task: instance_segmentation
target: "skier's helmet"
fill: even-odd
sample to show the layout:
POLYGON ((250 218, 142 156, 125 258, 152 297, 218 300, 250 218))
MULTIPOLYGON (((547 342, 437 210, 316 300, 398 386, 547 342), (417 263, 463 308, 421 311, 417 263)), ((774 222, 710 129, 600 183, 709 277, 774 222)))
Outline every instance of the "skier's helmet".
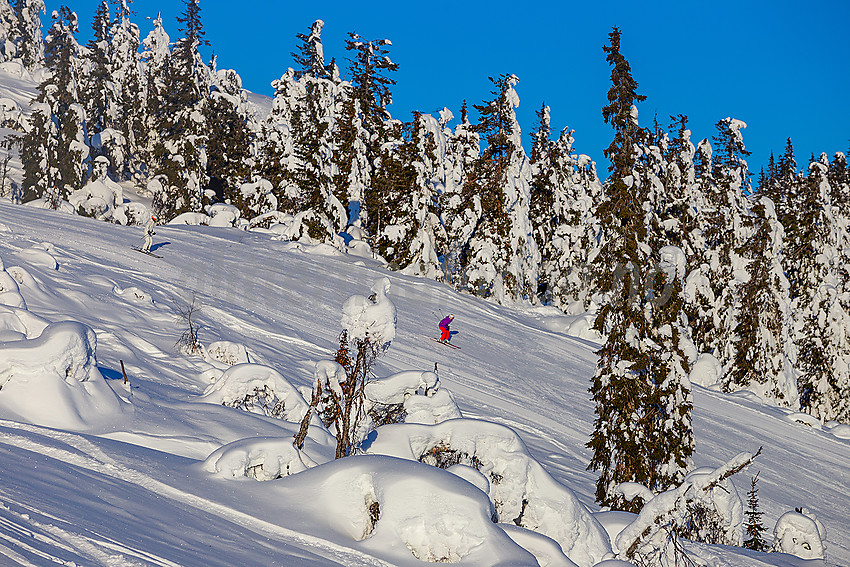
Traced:
POLYGON ((451 319, 454 319, 454 314, 451 313, 447 316, 451 319))

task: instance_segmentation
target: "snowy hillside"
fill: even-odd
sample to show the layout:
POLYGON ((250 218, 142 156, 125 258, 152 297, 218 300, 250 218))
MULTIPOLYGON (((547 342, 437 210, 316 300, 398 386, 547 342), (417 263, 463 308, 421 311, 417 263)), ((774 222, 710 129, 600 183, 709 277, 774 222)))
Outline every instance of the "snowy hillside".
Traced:
MULTIPOLYGON (((583 322, 548 310, 518 311, 463 295, 433 281, 390 273, 370 260, 342 254, 326 246, 306 246, 232 228, 158 226, 153 258, 130 250, 141 238, 141 229, 0 202, 0 322, 0 460, 0 565, 421 565, 421 560, 450 560, 465 565, 571 565, 553 540, 581 567, 598 563, 610 543, 584 508, 594 511, 594 474, 586 471, 593 410, 587 390, 595 366, 594 341, 567 334, 582 334, 583 322), (381 277, 388 277, 398 321, 394 342, 374 370, 378 379, 414 370, 412 390, 435 388, 435 363, 441 396, 410 396, 420 404, 417 424, 382 426, 367 444, 370 454, 333 461, 334 438, 312 426, 302 454, 293 456, 291 441, 299 423, 222 406, 204 391, 239 372, 309 392, 318 360, 332 360, 341 326, 342 304, 352 295, 366 295, 381 277), (477 457, 483 474, 461 464, 446 472, 414 459, 442 442, 477 457), (213 355, 185 355, 174 345, 186 327, 176 314, 194 304, 200 340, 213 355), (439 318, 453 312, 456 351, 431 341, 439 318), (512 525, 515 513, 532 515, 547 538, 512 525), (260 482, 246 473, 259 462, 271 476, 304 470, 290 477, 260 482), (453 399, 465 420, 449 421, 453 399), (266 366, 229 367, 233 361, 266 366)), ((732 396, 694 386, 695 465, 717 467, 739 453, 764 449, 754 464, 732 479, 742 499, 757 471, 763 522, 770 532, 781 514, 805 506, 826 527, 826 565, 850 565, 850 434, 848 427, 798 423, 794 415, 741 394, 732 396)), ((813 565, 789 555, 748 552, 738 548, 697 546, 698 554, 709 565, 813 565)), ((287 397, 287 412, 298 413, 295 391, 287 397)))

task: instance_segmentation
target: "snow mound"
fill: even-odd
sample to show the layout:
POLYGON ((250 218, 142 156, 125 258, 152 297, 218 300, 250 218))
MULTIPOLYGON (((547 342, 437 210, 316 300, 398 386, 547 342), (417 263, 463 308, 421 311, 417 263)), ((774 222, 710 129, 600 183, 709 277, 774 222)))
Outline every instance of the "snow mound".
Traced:
POLYGON ((497 524, 512 540, 535 556, 540 567, 577 567, 575 563, 565 556, 557 542, 545 536, 533 531, 511 524, 497 524))
POLYGON ((45 328, 49 325, 48 321, 24 309, 11 305, 4 305, 0 304, 0 331, 4 336, 0 341, 5 341, 37 338, 42 334, 45 328))
POLYGON ((123 289, 118 286, 113 286, 113 293, 117 296, 121 297, 132 302, 148 304, 152 304, 153 302, 149 294, 137 287, 133 286, 123 289))
POLYGON ((386 455, 423 462, 443 468, 459 463, 473 466, 488 477, 490 484, 490 496, 500 522, 510 522, 541 533, 557 541, 566 555, 581 567, 589 567, 611 552, 611 545, 604 529, 578 500, 572 491, 554 480, 529 453, 525 445, 515 432, 507 427, 489 422, 465 419, 454 419, 435 425, 398 424, 381 427, 366 449, 368 453, 386 455))
POLYGON ((368 383, 365 387, 365 392, 367 399, 386 404, 401 404, 412 395, 416 394, 426 396, 436 391, 439 387, 439 380, 435 372, 425 371, 405 371, 368 383))
POLYGON ((252 438, 239 440, 223 446, 212 453, 204 462, 202 466, 206 472, 224 478, 236 478, 247 477, 262 481, 268 481, 298 473, 318 465, 306 453, 297 449, 293 444, 293 438, 252 438))
POLYGON ((690 382, 704 387, 709 388, 722 382, 723 372, 722 366, 715 356, 709 353, 701 353, 698 357, 691 370, 689 377, 690 382))
POLYGON ((272 368, 257 364, 243 363, 234 365, 227 369, 215 383, 209 386, 200 398, 201 402, 219 404, 292 422, 301 422, 308 409, 308 404, 297 390, 278 372, 272 368))
POLYGON ((367 411, 376 425, 401 422, 433 425, 442 421, 463 417, 449 391, 439 389, 439 381, 435 372, 423 371, 405 371, 387 377, 369 382, 365 387, 365 395, 368 407, 367 411))
POLYGON ((620 553, 616 545, 616 538, 621 532, 637 518, 637 514, 621 511, 607 511, 595 513, 594 517, 602 524, 609 536, 614 553, 620 553))
POLYGON ((249 363, 251 362, 245 345, 228 341, 217 341, 209 344, 204 351, 204 359, 211 363, 218 362, 228 366, 232 366, 238 364, 249 363))
POLYGON ((16 254, 22 259, 31 265, 47 267, 49 269, 54 270, 58 270, 58 263, 53 255, 54 251, 54 246, 50 243, 42 243, 20 251, 16 254))
POLYGON ((501 565, 537 567, 535 557, 515 543, 492 521, 493 507, 485 495, 465 481, 447 472, 410 461, 374 455, 365 455, 340 459, 278 481, 283 498, 300 499, 299 506, 306 516, 314 517, 317 531, 329 528, 341 536, 362 542, 362 546, 393 564, 409 564, 411 555, 422 561, 452 563, 481 567, 501 565))
POLYGON ((0 305, 4 305, 19 308, 26 309, 26 303, 20 292, 18 284, 11 274, 6 271, 3 264, 2 259, 0 259, 0 305))
POLYGON ((207 212, 210 218, 208 225, 214 227, 233 227, 241 214, 239 209, 235 206, 222 203, 216 203, 207 207, 207 212))
POLYGON ((187 225, 194 226, 209 225, 212 218, 203 213, 191 212, 186 212, 177 216, 167 223, 169 225, 187 225))
POLYGON ((0 415, 41 425, 70 429, 84 429, 107 421, 120 415, 125 406, 102 377, 96 365, 96 335, 90 327, 76 322, 67 321, 47 325, 39 337, 0 343, 0 415))
POLYGON ((843 439, 850 439, 850 425, 844 424, 835 424, 827 431, 836 437, 843 439))
POLYGON ((798 512, 787 512, 779 518, 774 529, 774 549, 779 552, 791 554, 806 559, 822 559, 824 555, 824 547, 816 520, 798 512))
POLYGON ((462 418, 461 412, 449 391, 442 389, 428 396, 415 395, 405 399, 404 406, 406 415, 404 423, 431 425, 452 419, 462 418))
POLYGON ((144 225, 150 217, 150 211, 146 205, 136 201, 117 206, 113 212, 112 220, 123 225, 144 225))

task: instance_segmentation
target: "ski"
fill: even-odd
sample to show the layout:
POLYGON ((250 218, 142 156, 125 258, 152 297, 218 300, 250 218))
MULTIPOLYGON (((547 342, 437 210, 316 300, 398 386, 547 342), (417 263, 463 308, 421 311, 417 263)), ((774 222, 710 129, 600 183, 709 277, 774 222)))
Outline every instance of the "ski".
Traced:
POLYGON ((134 250, 141 253, 157 258, 161 258, 163 257, 152 253, 148 251, 145 251, 141 249, 137 248, 131 248, 134 250))
POLYGON ((462 348, 449 342, 445 342, 440 340, 441 339, 433 338, 432 336, 431 340, 449 347, 452 348, 457 349, 462 348))

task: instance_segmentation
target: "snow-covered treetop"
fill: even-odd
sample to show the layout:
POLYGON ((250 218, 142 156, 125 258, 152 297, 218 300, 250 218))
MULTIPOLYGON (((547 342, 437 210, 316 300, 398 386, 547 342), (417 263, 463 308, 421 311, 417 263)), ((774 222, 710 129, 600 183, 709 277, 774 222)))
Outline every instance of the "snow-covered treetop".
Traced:
POLYGON ((386 350, 395 337, 397 318, 396 308, 392 301, 387 297, 391 285, 388 278, 384 277, 377 280, 371 289, 372 295, 368 297, 356 295, 346 300, 343 306, 342 326, 348 333, 350 340, 369 340, 386 350))

